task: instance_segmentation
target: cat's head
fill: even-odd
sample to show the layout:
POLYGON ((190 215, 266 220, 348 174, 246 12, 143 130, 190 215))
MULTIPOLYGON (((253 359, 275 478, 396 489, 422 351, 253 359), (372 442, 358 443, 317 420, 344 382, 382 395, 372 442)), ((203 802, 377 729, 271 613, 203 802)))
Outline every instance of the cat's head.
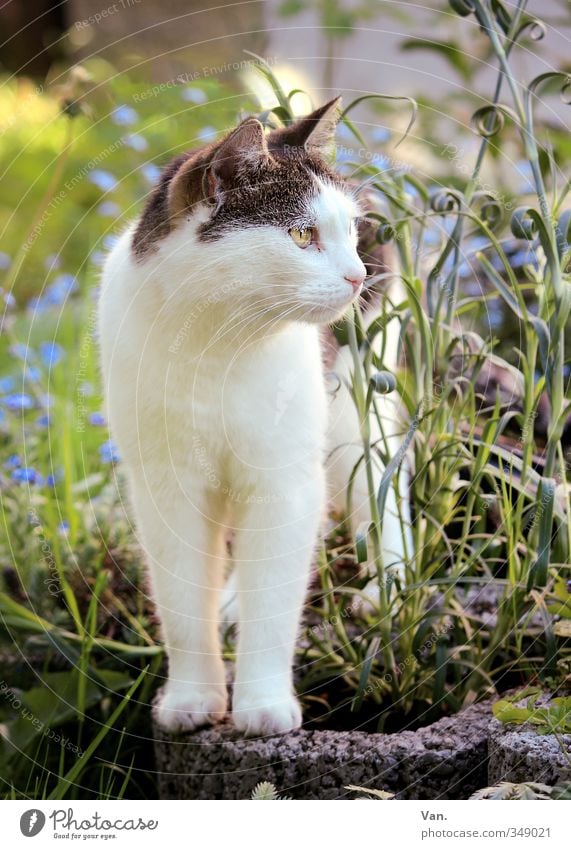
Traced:
POLYGON ((233 294, 243 302, 257 302, 265 312, 320 323, 338 318, 360 291, 367 271, 357 253, 357 220, 360 214, 353 192, 327 165, 322 155, 333 139, 340 103, 338 98, 287 127, 266 134, 259 120, 248 118, 221 141, 170 163, 141 220, 133 241, 135 253, 141 260, 162 241, 163 249, 173 249, 183 261, 186 246, 194 267, 188 269, 191 276, 199 273, 201 263, 216 286, 216 279, 225 283, 228 299, 233 294))

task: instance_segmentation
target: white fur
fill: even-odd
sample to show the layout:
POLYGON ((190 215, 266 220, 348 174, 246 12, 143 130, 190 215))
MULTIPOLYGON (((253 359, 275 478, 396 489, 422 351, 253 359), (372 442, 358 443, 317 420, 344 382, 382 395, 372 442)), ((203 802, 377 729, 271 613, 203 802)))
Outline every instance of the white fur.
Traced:
MULTIPOLYGON (((100 332, 104 386, 111 429, 122 454, 138 529, 147 557, 169 659, 169 677, 155 709, 158 720, 167 729, 189 729, 220 719, 227 710, 226 684, 219 642, 219 597, 227 556, 225 541, 231 531, 240 607, 238 652, 232 709, 235 725, 249 734, 280 733, 299 726, 301 717, 292 686, 291 669, 297 630, 318 531, 326 506, 324 472, 327 408, 317 325, 341 315, 355 295, 345 277, 365 274, 349 224, 358 211, 350 198, 333 187, 322 184, 313 211, 320 233, 320 246, 300 249, 287 234, 274 227, 235 230, 214 243, 199 243, 195 229, 208 213, 201 208, 169 234, 143 262, 135 262, 131 252, 132 227, 121 237, 105 265, 100 303, 100 332)), ((335 401, 333 422, 345 432, 350 416, 335 401)), ((330 464, 334 490, 344 491, 342 464, 330 464)))

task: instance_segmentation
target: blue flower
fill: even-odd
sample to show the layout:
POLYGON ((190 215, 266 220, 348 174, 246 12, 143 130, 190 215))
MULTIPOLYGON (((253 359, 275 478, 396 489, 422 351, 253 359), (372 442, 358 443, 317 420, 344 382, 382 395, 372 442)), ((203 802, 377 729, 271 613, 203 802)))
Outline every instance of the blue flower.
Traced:
POLYGON ((46 482, 47 486, 51 487, 55 487, 59 481, 63 479, 63 471, 60 469, 54 473, 48 474, 46 478, 46 482))
POLYGON ((353 140, 355 138, 350 130, 345 123, 341 122, 337 128, 337 137, 343 140, 353 140))
POLYGON ((37 471, 30 467, 21 467, 13 470, 11 477, 14 482, 19 483, 24 483, 33 484, 41 482, 41 477, 37 471))
POLYGON ((71 274, 63 273, 58 275, 54 281, 47 288, 44 298, 45 303, 51 306, 58 306, 64 303, 68 296, 77 290, 78 286, 76 278, 71 274))
POLYGON ((91 425, 98 426, 105 426, 106 422, 105 418, 102 413, 98 412, 94 412, 89 415, 88 420, 91 425))
POLYGON ((47 428, 50 426, 51 422, 49 415, 45 414, 40 416, 39 416, 36 421, 38 426, 41 428, 47 428))
POLYGON ((5 304, 8 309, 14 308, 16 305, 16 300, 13 294, 0 289, 0 293, 5 304))
POLYGON ((207 126, 200 129, 197 135, 197 137, 200 141, 207 142, 211 141, 216 138, 217 134, 217 130, 211 126, 207 126))
POLYGON ((477 297, 482 298, 484 295, 484 290, 481 282, 475 276, 470 276, 463 284, 463 293, 470 297, 477 297))
POLYGON ((108 440, 99 447, 100 458, 103 463, 116 463, 120 461, 120 457, 117 446, 115 444, 112 440, 108 440))
POLYGON ((35 296, 35 297, 30 298, 26 306, 27 310, 37 315, 42 314, 47 309, 49 305, 43 298, 35 296))
POLYGON ((9 255, 4 252, 0 251, 0 270, 4 270, 10 267, 11 263, 11 259, 9 255))
POLYGON ((79 393, 84 397, 88 397, 94 395, 94 387, 92 383, 87 381, 83 381, 79 387, 79 393))
POLYGON ((93 263, 98 266, 102 266, 106 259, 106 254, 102 251, 96 250, 91 253, 90 258, 93 263))
POLYGON ((63 349, 57 342, 42 342, 39 346, 40 357, 47 368, 51 368, 59 363, 63 357, 64 353, 63 349))
POLYGON ((12 470, 21 467, 22 463, 21 459, 17 454, 13 454, 8 457, 4 464, 4 468, 12 470))
POLYGON ((184 88, 181 94, 182 99, 192 103, 199 104, 203 103, 207 101, 207 95, 202 89, 193 87, 184 88))
POLYGON ((28 359, 30 355, 30 351, 28 347, 22 343, 15 343, 8 348, 10 355, 16 358, 24 361, 28 359))
POLYGON ((97 213, 104 217, 114 217, 119 215, 121 210, 118 204, 112 201, 103 201, 97 208, 97 213))
POLYGON ((372 130, 371 135, 372 141, 376 143, 382 144, 387 142, 391 136, 391 132, 385 127, 377 127, 372 130))
POLYGON ((486 248, 490 247, 491 243, 487 237, 482 235, 476 235, 469 239, 467 243, 467 249, 471 252, 480 251, 486 248))
POLYGON ((115 246, 119 240, 119 235, 111 233, 104 236, 102 241, 104 246, 107 250, 111 250, 115 246))
POLYGON ((519 268, 525 265, 537 265, 537 258, 535 252, 530 248, 520 250, 510 256, 510 266, 513 268, 519 268))
MULTIPOLYGON (((371 158, 371 164, 376 168, 381 171, 385 171, 391 169, 391 161, 389 157, 385 154, 374 153, 371 158)), ((406 194, 411 197, 412 197, 409 186, 407 186, 407 190, 406 194)))
POLYGON ((503 260, 499 255, 493 255, 490 260, 491 265, 493 266, 495 270, 505 273, 505 268, 503 260))
POLYGON ((101 169, 96 169, 89 174, 89 181, 98 187, 101 191, 112 191, 118 184, 117 179, 110 173, 101 169))
POLYGON ((39 369, 34 366, 30 366, 28 365, 25 370, 24 378, 28 380, 33 383, 39 383, 41 378, 41 373, 39 369))
POLYGON ((137 112, 131 107, 124 105, 120 105, 111 112, 111 117, 114 123, 120 126, 127 126, 136 123, 139 117, 137 112))
POLYGON ((435 246, 439 244, 441 240, 441 236, 435 229, 430 229, 425 231, 423 238, 424 243, 429 246, 435 246))
POLYGON ((143 166, 141 170, 145 179, 152 185, 156 184, 160 178, 161 171, 157 166, 151 163, 147 163, 147 164, 143 166))
POLYGON ((141 135, 136 133, 130 135, 125 138, 125 144, 134 150, 140 152, 146 150, 148 147, 148 141, 141 135))
POLYGON ((0 378, 0 393, 4 394, 12 392, 15 386, 15 378, 11 375, 0 378))
POLYGON ((472 266, 468 262, 464 261, 458 266, 458 273, 461 278, 465 278, 470 276, 472 272, 472 266))
POLYGON ((58 524, 57 529, 60 534, 65 535, 69 532, 69 522, 65 520, 64 520, 58 524))
POLYGON ((9 410, 19 412, 30 409, 34 406, 34 402, 30 395, 22 393, 13 393, 15 394, 8 395, 4 397, 3 401, 9 410))
POLYGON ((352 161, 356 158, 353 149, 342 148, 337 151, 336 159, 338 163, 342 163, 352 161))

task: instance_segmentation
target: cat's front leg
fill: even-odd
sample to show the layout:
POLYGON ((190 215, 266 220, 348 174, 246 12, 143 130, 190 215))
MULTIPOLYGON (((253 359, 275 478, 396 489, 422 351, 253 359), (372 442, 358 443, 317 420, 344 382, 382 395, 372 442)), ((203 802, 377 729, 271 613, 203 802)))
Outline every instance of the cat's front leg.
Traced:
POLYGON ((249 736, 268 735, 287 732, 301 726, 301 710, 294 691, 292 669, 296 639, 318 533, 324 510, 325 494, 322 469, 316 464, 313 475, 296 481, 291 479, 270 491, 253 494, 247 506, 242 512, 234 546, 239 608, 239 634, 232 714, 235 726, 249 736))
POLYGON ((165 481, 163 474, 156 484, 152 474, 147 468, 145 476, 132 476, 130 483, 139 533, 145 547, 153 592, 161 622, 162 632, 168 659, 168 678, 155 700, 154 715, 159 725, 168 730, 190 730, 222 720, 227 710, 227 690, 218 631, 219 592, 226 558, 225 529, 222 525, 216 500, 198 495, 190 497, 179 488, 165 481))

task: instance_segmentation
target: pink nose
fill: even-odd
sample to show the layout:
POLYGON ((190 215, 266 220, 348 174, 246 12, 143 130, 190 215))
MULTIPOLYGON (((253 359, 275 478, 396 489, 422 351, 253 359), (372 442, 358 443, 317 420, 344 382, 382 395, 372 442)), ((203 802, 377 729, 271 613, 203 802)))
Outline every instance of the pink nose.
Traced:
POLYGON ((364 281, 365 277, 365 273, 359 273, 361 272, 347 275, 344 278, 352 287, 355 292, 360 288, 364 281))

